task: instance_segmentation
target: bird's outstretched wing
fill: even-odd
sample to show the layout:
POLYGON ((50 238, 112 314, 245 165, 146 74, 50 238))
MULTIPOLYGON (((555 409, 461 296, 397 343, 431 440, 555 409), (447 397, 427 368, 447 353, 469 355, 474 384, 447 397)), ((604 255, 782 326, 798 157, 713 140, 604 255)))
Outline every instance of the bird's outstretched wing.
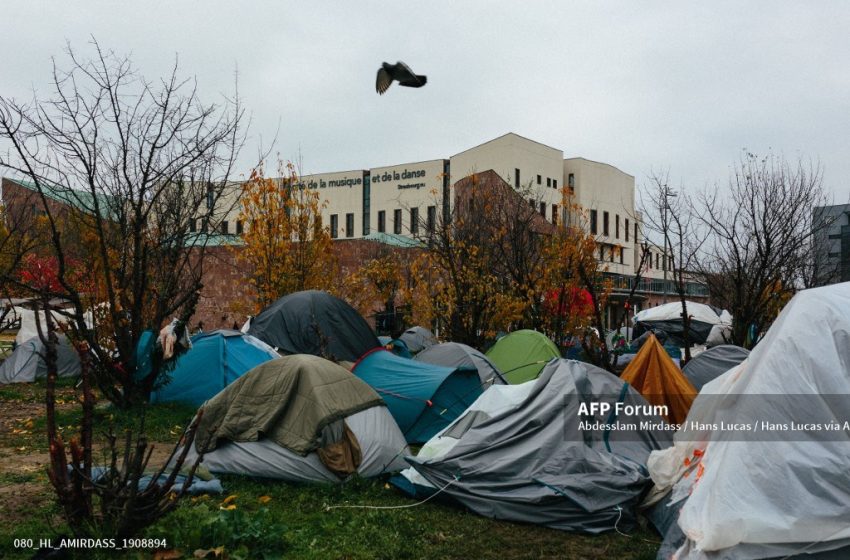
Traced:
POLYGON ((399 85, 410 87, 423 87, 427 81, 426 76, 415 74, 403 61, 398 61, 396 65, 396 73, 395 77, 399 81, 399 85))
POLYGON ((387 70, 382 67, 378 70, 377 74, 376 83, 376 91, 381 95, 386 92, 392 83, 393 79, 387 70))

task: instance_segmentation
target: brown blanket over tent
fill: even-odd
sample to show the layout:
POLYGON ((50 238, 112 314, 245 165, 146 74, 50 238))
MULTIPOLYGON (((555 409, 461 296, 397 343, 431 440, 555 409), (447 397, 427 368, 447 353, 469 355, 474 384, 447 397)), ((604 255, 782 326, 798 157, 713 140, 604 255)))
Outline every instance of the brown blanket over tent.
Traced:
POLYGON ((292 451, 304 455, 319 448, 322 429, 331 423, 373 406, 383 405, 383 401, 373 389, 342 367, 322 358, 310 355, 294 355, 280 358, 262 364, 241 377, 203 406, 203 415, 194 444, 199 452, 207 452, 216 448, 219 440, 244 442, 267 438, 292 451))
POLYGON ((637 354, 628 365, 621 375, 622 379, 630 384, 653 405, 666 405, 668 413, 666 418, 670 423, 679 424, 684 423, 697 391, 669 356, 654 335, 650 335, 637 354))

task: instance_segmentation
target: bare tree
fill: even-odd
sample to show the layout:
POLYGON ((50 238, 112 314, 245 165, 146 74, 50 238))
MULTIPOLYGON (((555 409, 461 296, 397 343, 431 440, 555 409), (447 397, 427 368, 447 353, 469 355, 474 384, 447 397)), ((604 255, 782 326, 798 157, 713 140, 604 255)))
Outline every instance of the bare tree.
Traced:
POLYGON ((798 160, 794 163, 772 154, 762 158, 747 151, 741 158, 729 180, 727 198, 717 190, 700 194, 697 217, 709 230, 710 236, 699 259, 700 271, 708 285, 712 301, 730 311, 734 317, 732 340, 735 344, 751 348, 770 325, 783 305, 803 283, 808 251, 813 238, 824 225, 813 224, 813 209, 829 202, 822 186, 822 174, 819 165, 798 160))
POLYGON ((652 172, 649 177, 649 183, 642 194, 640 203, 645 228, 661 236, 663 240, 663 269, 665 273, 665 294, 667 290, 666 279, 669 274, 682 308, 682 339, 685 351, 684 364, 691 359, 691 317, 687 308, 688 285, 692 282, 693 273, 697 266, 697 257, 706 237, 694 215, 692 201, 683 188, 674 191, 669 184, 669 172, 652 172))
POLYGON ((51 96, 26 103, 0 96, 0 138, 6 139, 12 148, 0 157, 0 166, 22 178, 36 194, 55 268, 46 282, 21 282, 42 303, 47 323, 38 327, 47 348, 48 381, 46 401, 51 464, 48 472, 69 524, 76 534, 128 536, 150 524, 175 505, 173 484, 194 436, 194 423, 183 436, 183 452, 173 451, 160 473, 169 465, 173 470, 165 481, 140 482, 152 454, 144 426, 147 397, 166 371, 162 349, 140 344, 147 331, 155 333, 173 316, 185 323, 194 311, 201 287, 205 248, 229 209, 224 202, 237 200, 229 177, 244 139, 244 113, 238 98, 225 98, 221 104, 202 104, 193 81, 179 79, 176 62, 167 78, 149 82, 135 71, 129 59, 104 50, 93 40, 94 58, 82 61, 69 46, 70 70, 61 70, 54 61, 51 96), (82 360, 83 414, 79 438, 71 438, 69 461, 65 442, 56 429, 53 394, 56 376, 55 327, 49 312, 51 297, 70 300, 68 333, 76 344, 82 360), (99 477, 92 470, 92 379, 109 400, 122 407, 136 406, 138 424, 119 442, 110 427, 107 435, 106 468, 99 477))

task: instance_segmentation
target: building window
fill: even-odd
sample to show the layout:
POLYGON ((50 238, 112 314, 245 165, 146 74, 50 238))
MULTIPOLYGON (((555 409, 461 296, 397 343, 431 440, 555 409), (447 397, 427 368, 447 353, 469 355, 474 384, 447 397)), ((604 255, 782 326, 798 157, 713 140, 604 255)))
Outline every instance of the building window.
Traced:
POLYGON ((419 229, 419 211, 418 207, 410 208, 410 231, 412 235, 418 235, 419 229))
POLYGON ((382 210, 378 212, 378 231, 382 233, 386 231, 386 212, 382 210))
POLYGON ((189 226, 189 231, 193 233, 196 232, 197 227, 196 226, 196 221, 194 218, 190 221, 189 226))
POLYGON ((431 235, 435 232, 436 220, 436 206, 428 206, 427 211, 427 234, 431 235))
POLYGON ((604 210, 603 215, 603 235, 605 236, 609 236, 609 212, 604 210))
POLYGON ((395 209, 394 212, 394 217, 393 232, 396 234, 402 234, 402 213, 401 209, 395 209))
POLYGON ((346 237, 350 238, 354 236, 354 213, 346 213, 346 237))
POLYGON ((558 223, 558 205, 554 204, 552 206, 552 223, 555 225, 559 224, 558 223))
POLYGON ((205 219, 201 219, 200 222, 200 231, 203 233, 207 233, 207 220, 205 219))
POLYGON ((537 177, 537 184, 540 185, 542 184, 542 178, 540 174, 538 174, 537 177))
POLYGON ((597 210, 590 210, 590 231, 593 235, 597 234, 597 210))
POLYGON ((569 173, 568 176, 568 187, 571 193, 574 193, 575 187, 575 177, 573 173, 569 173))
POLYGON ((546 214, 547 204, 544 202, 540 202, 540 213, 545 219, 546 214))
POLYGON ((611 246, 610 251, 609 258, 610 262, 612 262, 613 264, 614 260, 615 246, 611 246))
POLYGON ((639 242, 638 233, 638 223, 635 223, 634 226, 634 242, 637 243, 639 242))
POLYGON ((600 244, 599 249, 599 260, 602 261, 604 260, 604 244, 600 244))
POLYGON ((520 187, 520 170, 517 168, 515 168, 514 184, 517 189, 520 187))
POLYGON ((228 221, 223 221, 220 225, 220 230, 221 234, 227 235, 229 233, 228 231, 229 227, 228 221))
POLYGON ((629 220, 627 217, 624 221, 624 225, 625 241, 629 243, 629 220))
POLYGON ((619 260, 620 264, 624 264, 624 250, 625 249, 621 248, 619 250, 619 260))
POLYGON ((529 203, 532 210, 534 210, 536 207, 536 201, 533 199, 529 199, 529 203))
POLYGON ((547 187, 551 187, 551 178, 548 178, 547 176, 547 187))
POLYGON ((239 220, 236 223, 236 234, 240 236, 243 232, 243 221, 239 220))
POLYGON ((619 215, 615 213, 615 238, 619 240, 620 232, 620 226, 619 215))
POLYGON ((206 201, 207 209, 211 210, 214 205, 214 191, 212 186, 208 186, 206 194, 206 201))
POLYGON ((333 213, 330 217, 331 238, 335 239, 338 238, 338 215, 333 213))
POLYGON ((655 268, 657 269, 661 268, 660 263, 660 255, 661 254, 657 253, 655 255, 655 268))
POLYGON ((668 262, 668 269, 672 271, 674 267, 673 266, 673 256, 670 256, 668 262))
POLYGON ((553 179, 553 188, 557 189, 558 187, 558 183, 557 179, 553 179))

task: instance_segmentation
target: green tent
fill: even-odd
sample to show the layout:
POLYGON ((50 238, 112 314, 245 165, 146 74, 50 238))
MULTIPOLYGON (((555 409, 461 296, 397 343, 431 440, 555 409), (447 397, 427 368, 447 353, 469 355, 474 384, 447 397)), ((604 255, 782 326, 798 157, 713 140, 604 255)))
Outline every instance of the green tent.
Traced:
POLYGON ((546 363, 552 359, 561 357, 558 348, 548 337, 534 330, 518 330, 499 339, 486 355, 499 369, 510 384, 519 384, 537 378, 546 363))

